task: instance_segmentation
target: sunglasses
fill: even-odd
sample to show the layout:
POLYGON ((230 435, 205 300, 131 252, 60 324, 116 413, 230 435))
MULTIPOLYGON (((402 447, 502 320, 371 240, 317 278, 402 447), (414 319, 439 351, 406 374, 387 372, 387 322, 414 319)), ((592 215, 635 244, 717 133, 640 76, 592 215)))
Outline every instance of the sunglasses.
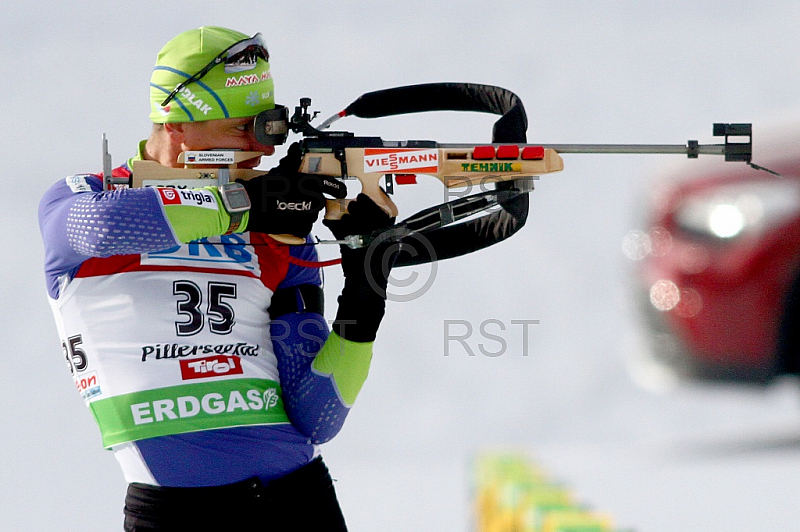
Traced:
POLYGON ((257 33, 253 37, 236 42, 224 50, 198 72, 176 86, 161 104, 164 108, 185 86, 200 80, 213 68, 224 61, 226 73, 247 71, 255 68, 259 57, 265 61, 270 60, 265 41, 261 34, 257 33))

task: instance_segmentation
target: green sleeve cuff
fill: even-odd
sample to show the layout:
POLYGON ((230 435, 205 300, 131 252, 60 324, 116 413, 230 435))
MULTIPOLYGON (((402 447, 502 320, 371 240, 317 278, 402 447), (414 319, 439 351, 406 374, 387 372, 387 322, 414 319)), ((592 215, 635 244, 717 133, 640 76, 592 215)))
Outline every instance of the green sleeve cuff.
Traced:
MULTIPOLYGON (((230 224, 230 217, 223 204, 216 186, 208 186, 198 190, 210 193, 215 199, 214 203, 206 206, 198 206, 184 203, 176 204, 164 204, 165 213, 179 241, 183 243, 187 243, 201 238, 226 234, 230 224)), ((236 233, 244 232, 249 221, 249 211, 243 217, 236 233)))
POLYGON ((331 332, 322 348, 312 363, 312 367, 316 372, 332 376, 335 385, 346 406, 350 407, 354 402, 364 383, 368 374, 372 356, 372 350, 373 342, 353 342, 342 338, 334 332, 331 332))

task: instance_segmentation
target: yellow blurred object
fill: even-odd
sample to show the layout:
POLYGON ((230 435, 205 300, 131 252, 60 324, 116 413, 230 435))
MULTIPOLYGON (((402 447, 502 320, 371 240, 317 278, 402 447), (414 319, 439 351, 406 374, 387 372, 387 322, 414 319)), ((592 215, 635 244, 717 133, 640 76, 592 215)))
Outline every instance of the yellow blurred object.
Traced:
POLYGON ((612 521, 610 517, 600 513, 577 510, 557 510, 547 514, 544 518, 542 524, 541 532, 612 532, 612 521))
POLYGON ((474 469, 474 532, 612 532, 612 519, 604 514, 585 510, 576 505, 571 493, 564 487, 551 481, 523 452, 486 452, 476 457, 474 469))

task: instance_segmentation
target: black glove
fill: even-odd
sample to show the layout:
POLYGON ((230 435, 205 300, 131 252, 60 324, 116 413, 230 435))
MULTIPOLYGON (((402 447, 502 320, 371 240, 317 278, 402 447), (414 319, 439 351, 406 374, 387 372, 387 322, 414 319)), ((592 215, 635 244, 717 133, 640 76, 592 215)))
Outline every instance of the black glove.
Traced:
POLYGON ((308 235, 321 210, 324 209, 326 200, 323 194, 327 194, 336 198, 346 197, 346 186, 336 179, 327 176, 299 173, 298 169, 302 159, 302 155, 299 144, 295 143, 290 146, 286 156, 280 160, 279 165, 267 173, 248 180, 238 180, 244 187, 251 201, 248 224, 245 230, 271 234, 291 234, 302 238, 308 235))
MULTIPOLYGON (((342 293, 338 299, 339 306, 333 328, 340 337, 356 342, 365 342, 374 341, 381 320, 385 312, 385 301, 389 275, 399 250, 399 244, 391 240, 379 236, 370 246, 357 249, 341 246, 342 265, 345 281, 342 293)), ((337 239, 343 239, 345 236, 367 234, 377 230, 387 228, 394 224, 395 219, 391 217, 365 194, 359 194, 356 199, 349 203, 347 213, 339 220, 323 220, 323 224, 328 227, 337 239)))

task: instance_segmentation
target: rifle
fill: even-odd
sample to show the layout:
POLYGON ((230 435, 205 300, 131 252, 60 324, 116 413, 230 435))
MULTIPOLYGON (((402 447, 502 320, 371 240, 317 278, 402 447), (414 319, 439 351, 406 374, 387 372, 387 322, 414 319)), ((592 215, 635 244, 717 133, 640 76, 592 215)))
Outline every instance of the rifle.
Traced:
MULTIPOLYGON (((714 123, 713 135, 724 137, 724 144, 701 145, 692 139, 683 145, 609 144, 572 144, 552 145, 526 143, 527 117, 521 100, 511 91, 495 86, 459 83, 434 83, 393 88, 364 94, 344 109, 315 127, 311 124, 319 112, 310 113, 311 98, 302 98, 291 117, 284 106, 260 113, 255 119, 255 133, 259 143, 273 145, 284 144, 290 131, 302 135, 299 145, 303 155, 300 172, 359 180, 364 192, 393 217, 399 214, 391 198, 397 184, 412 184, 419 173, 436 177, 448 188, 495 183, 495 189, 463 197, 420 211, 381 234, 355 235, 344 241, 319 241, 345 244, 351 247, 363 247, 388 234, 396 241, 422 235, 431 245, 431 256, 400 259, 399 265, 417 264, 461 255, 492 245, 509 237, 524 225, 528 209, 527 197, 537 176, 563 170, 562 153, 631 154, 685 154, 691 159, 703 154, 724 155, 726 161, 742 161, 758 169, 765 169, 752 163, 752 124, 714 123), (373 118, 429 111, 471 111, 500 115, 493 128, 492 143, 446 144, 428 140, 387 141, 379 137, 358 136, 348 131, 326 131, 332 123, 346 116, 373 118)), ((167 168, 153 161, 134 161, 132 186, 167 186, 188 187, 222 184, 232 179, 250 179, 264 171, 237 168, 237 163, 262 155, 258 152, 217 150, 209 152, 184 152, 178 160, 185 168, 167 168)), ((345 214, 347 200, 327 200, 325 218, 336 219, 345 214)), ((273 235, 280 241, 292 245, 306 244, 304 240, 286 235, 273 235)))

